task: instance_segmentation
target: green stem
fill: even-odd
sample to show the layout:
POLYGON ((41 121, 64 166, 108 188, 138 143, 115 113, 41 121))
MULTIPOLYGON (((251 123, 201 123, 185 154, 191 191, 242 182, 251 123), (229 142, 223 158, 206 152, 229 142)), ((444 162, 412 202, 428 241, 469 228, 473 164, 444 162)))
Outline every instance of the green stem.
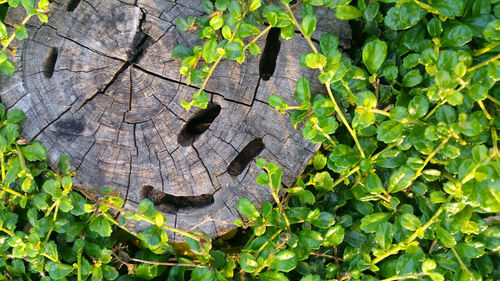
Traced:
POLYGON ((6 192, 10 193, 19 197, 24 198, 27 196, 25 195, 23 195, 16 191, 2 185, 1 184, 0 188, 6 192))
POLYGON ((477 102, 482 110, 484 114, 487 118, 488 120, 492 120, 492 117, 491 116, 487 111, 482 101, 480 100, 478 101, 477 102))
POLYGON ((13 235, 14 237, 14 233, 7 229, 3 227, 0 227, 0 231, 2 231, 6 233, 12 237, 13 235))
MULTIPOLYGON (((15 39, 15 32, 13 32, 7 41, 4 42, 6 43, 2 43, 3 46, 2 51, 5 51, 13 40, 15 39)), ((21 24, 23 25, 27 23, 28 21, 32 16, 33 15, 27 15, 24 20, 23 20, 21 24)))
POLYGON ((388 118, 390 115, 390 113, 379 109, 373 108, 374 109, 369 109, 369 111, 375 113, 387 116, 388 118))
POLYGON ((480 49, 473 51, 473 56, 478 56, 490 51, 491 50, 495 48, 500 45, 500 42, 494 42, 481 49, 480 49))
POLYGON ((480 68, 490 63, 491 62, 498 60, 500 58, 500 54, 499 54, 495 56, 486 61, 479 64, 475 66, 471 67, 467 69, 467 72, 471 72, 480 68))
MULTIPOLYGON (((165 229, 185 236, 200 242, 201 238, 197 235, 175 228, 171 227, 165 224, 164 223, 161 227, 165 229)), ((98 203, 108 206, 113 209, 123 214, 125 213, 125 210, 122 208, 109 203, 105 201, 101 201, 98 203)), ((156 223, 152 220, 142 215, 141 213, 135 212, 135 216, 136 216, 140 219, 154 225, 156 225, 156 223)))
POLYGON ((412 179, 411 182, 412 182, 420 176, 422 172, 425 167, 430 161, 445 145, 449 140, 451 138, 452 134, 449 134, 438 146, 435 150, 430 153, 422 165, 417 171, 415 175, 412 179))
POLYGON ((268 26, 257 35, 252 40, 251 42, 246 45, 245 46, 243 50, 244 51, 253 43, 255 43, 258 39, 269 31, 272 27, 273 26, 268 26))
POLYGON ((395 276, 381 280, 382 281, 389 281, 398 280, 413 279, 417 279, 422 277, 426 275, 428 275, 428 273, 425 273, 421 272, 423 273, 414 274, 410 274, 402 276, 395 276))
POLYGON ((469 270, 462 260, 459 255, 456 251, 454 247, 451 247, 451 249, 458 261, 461 267, 464 271, 468 272, 468 273, 474 281, 477 280, 474 277, 474 276, 469 270))
POLYGON ((2 151, 0 151, 0 159, 1 163, 0 161, 1 169, 1 180, 2 184, 4 183, 6 174, 5 167, 5 161, 4 152, 2 151))
POLYGON ((426 120, 432 116, 439 107, 446 103, 446 99, 442 99, 440 103, 435 106, 424 118, 423 120, 425 121, 426 120))
POLYGON ((80 281, 82 280, 81 275, 82 271, 81 273, 81 264, 82 250, 79 250, 77 256, 77 280, 80 281))
POLYGON ((413 2, 414 2, 421 7, 431 13, 439 15, 439 11, 438 10, 433 8, 427 4, 421 2, 417 0, 413 0, 413 2))
POLYGON ((487 95, 488 100, 489 99, 497 105, 499 105, 500 107, 500 101, 499 101, 490 95, 487 95))
MULTIPOLYGON (((359 151, 362 158, 366 158, 365 154, 360 144, 356 134, 347 121, 336 101, 333 95, 329 81, 325 84, 329 96, 332 101, 335 110, 341 120, 346 127, 353 138, 359 151)), ((298 29, 309 44, 314 53, 319 53, 310 36, 304 33, 300 25, 296 19, 289 5, 285 4, 288 12, 292 19, 292 21, 296 28, 298 29)), ((321 73, 325 73, 321 66, 319 69, 321 73)))
MULTIPOLYGON (((395 247, 386 252, 381 256, 378 257, 372 261, 373 265, 383 260, 389 256, 390 256, 397 253, 401 250, 403 250, 407 247, 417 238, 420 233, 424 233, 424 231, 434 223, 436 222, 439 216, 443 211, 444 210, 443 206, 447 204, 442 204, 440 207, 433 216, 427 223, 420 227, 402 244, 401 243, 395 247)), ((453 198, 450 196, 446 201, 446 203, 450 201, 453 198)))
POLYGON ((493 157, 498 158, 500 154, 498 148, 498 137, 495 126, 492 125, 491 127, 491 131, 493 147, 494 155, 493 157))

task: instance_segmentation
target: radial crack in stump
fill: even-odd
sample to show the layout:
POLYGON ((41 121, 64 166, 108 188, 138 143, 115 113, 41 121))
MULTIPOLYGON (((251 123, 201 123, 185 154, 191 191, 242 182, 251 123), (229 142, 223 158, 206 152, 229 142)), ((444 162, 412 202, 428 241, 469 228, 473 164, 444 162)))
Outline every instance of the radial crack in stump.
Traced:
MULTIPOLYGON (((126 208, 137 210, 140 199, 149 198, 166 215, 169 225, 185 230, 198 229, 212 235, 221 235, 236 227, 230 223, 240 217, 237 208, 238 198, 247 197, 258 205, 273 199, 269 189, 256 184, 255 179, 261 171, 254 162, 259 156, 283 167, 283 185, 290 186, 319 147, 303 139, 300 129, 294 130, 286 115, 282 115, 267 104, 267 98, 276 92, 292 105, 296 81, 303 76, 315 81, 316 72, 301 68, 298 58, 301 53, 308 51, 308 44, 298 36, 288 42, 277 39, 275 30, 268 48, 270 61, 249 55, 243 65, 230 61, 222 61, 207 86, 210 103, 206 109, 184 110, 180 105, 183 99, 190 100, 196 89, 187 85, 178 72, 180 61, 172 59, 171 52, 176 44, 192 45, 200 43, 196 35, 176 31, 174 24, 178 17, 202 15, 200 1, 139 0, 135 1, 112 0, 90 1, 58 0, 51 3, 49 24, 29 26, 29 38, 23 41, 14 60, 19 70, 13 77, 0 77, 0 95, 6 106, 24 110, 28 118, 22 125, 22 135, 28 139, 41 141, 47 148, 50 163, 54 167, 63 154, 70 156, 71 165, 77 172, 74 183, 90 190, 112 188, 124 199, 126 208), (258 65, 264 61, 266 74, 262 75, 258 65)), ((185 237, 168 232, 172 241, 183 241, 185 237)), ((322 91, 320 84, 311 82, 314 91, 322 91)), ((142 223, 136 223, 134 231, 147 227, 142 223)), ((263 48, 266 39, 262 37, 257 43, 263 48)), ((7 20, 17 15, 9 14, 7 20)))

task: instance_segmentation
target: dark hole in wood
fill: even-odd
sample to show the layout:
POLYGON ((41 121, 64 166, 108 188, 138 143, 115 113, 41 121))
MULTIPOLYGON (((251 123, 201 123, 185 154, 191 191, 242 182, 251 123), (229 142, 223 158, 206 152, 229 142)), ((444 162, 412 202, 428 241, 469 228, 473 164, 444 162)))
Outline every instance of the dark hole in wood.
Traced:
POLYGON ((178 208, 187 207, 202 207, 207 206, 214 203, 214 199, 213 194, 204 194, 196 196, 176 196, 168 194, 158 190, 153 187, 149 185, 142 186, 141 195, 142 199, 148 198, 153 202, 158 209, 164 212, 171 213, 175 212, 178 208))
POLYGON ((57 48, 53 47, 51 47, 45 59, 43 66, 43 74, 46 78, 50 78, 54 75, 53 74, 58 56, 58 52, 57 48))
POLYGON ((66 11, 71 12, 75 10, 78 6, 79 5, 81 0, 69 0, 66 7, 66 11))
POLYGON ((265 81, 269 80, 275 72, 277 58, 279 53, 281 44, 280 37, 280 28, 273 27, 269 31, 266 37, 265 45, 259 63, 259 74, 261 78, 265 81))
POLYGON ((257 138, 248 143, 243 149, 235 158, 230 164, 227 169, 228 173, 233 177, 237 176, 243 172, 243 171, 252 160, 260 154, 265 147, 264 141, 260 138, 257 138))
POLYGON ((210 102, 207 106, 207 108, 199 111, 194 114, 187 122, 183 127, 181 131, 178 136, 178 143, 182 146, 187 146, 192 145, 197 138, 206 131, 219 114, 221 110, 220 105, 210 102))
POLYGON ((72 118, 70 119, 61 120, 55 123, 54 126, 62 133, 74 135, 78 135, 79 134, 84 130, 84 126, 82 122, 72 118))

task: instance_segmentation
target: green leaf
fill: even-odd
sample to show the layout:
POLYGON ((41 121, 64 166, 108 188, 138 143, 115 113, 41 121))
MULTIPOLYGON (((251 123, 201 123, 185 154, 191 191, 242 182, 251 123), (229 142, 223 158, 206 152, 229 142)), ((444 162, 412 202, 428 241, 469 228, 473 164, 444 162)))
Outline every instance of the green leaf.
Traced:
POLYGON ((233 60, 240 58, 243 54, 243 47, 240 43, 236 42, 230 42, 232 43, 228 43, 225 47, 226 55, 228 59, 233 60))
POLYGON ((410 102, 408 106, 408 112, 413 118, 417 119, 421 118, 425 116, 429 108, 429 103, 427 97, 423 95, 418 95, 420 96, 415 96, 410 102))
POLYGON ((377 16, 379 11, 380 5, 378 2, 370 2, 366 8, 364 12, 365 19, 369 22, 373 21, 376 17, 377 16))
POLYGON ((414 69, 406 74, 405 75, 403 78, 403 85, 406 87, 414 87, 419 84, 423 81, 423 78, 418 69, 414 69))
POLYGON ((401 225, 405 228, 409 230, 414 231, 418 229, 421 225, 421 221, 414 215, 410 213, 404 213, 401 218, 401 225))
POLYGON ((259 276, 262 280, 271 281, 289 281, 288 277, 286 277, 286 275, 280 272, 270 271, 266 271, 261 273, 260 272, 259 276))
POLYGON ((434 17, 427 23, 427 28, 429 35, 430 35, 434 38, 439 38, 443 29, 442 22, 438 18, 434 17))
POLYGON ((259 213, 257 209, 253 203, 247 198, 240 198, 238 204, 238 211, 244 216, 250 219, 256 220, 259 216, 259 213))
POLYGON ((471 41, 474 34, 472 30, 469 26, 465 25, 458 25, 448 30, 445 30, 442 38, 441 41, 442 46, 447 47, 457 47, 462 46, 471 41))
POLYGON ((13 64, 8 60, 7 60, 0 64, 0 72, 1 72, 6 75, 10 76, 14 74, 16 69, 15 68, 13 64))
POLYGON ((368 192, 372 193, 373 194, 381 194, 384 190, 384 188, 381 181, 379 177, 376 173, 369 173, 364 182, 366 186, 368 192))
POLYGON ((214 39, 210 39, 208 40, 207 40, 205 44, 204 44, 202 56, 204 60, 208 63, 212 63, 213 62, 218 58, 218 54, 216 49, 217 47, 217 41, 214 39))
POLYGON ((384 223, 380 223, 376 226, 375 239, 381 249, 385 249, 389 248, 392 243, 392 241, 394 237, 394 228, 392 224, 388 222, 382 222, 384 223))
POLYGON ((314 32, 316 28, 317 20, 316 16, 314 15, 308 15, 303 18, 301 23, 301 27, 303 31, 307 36, 311 36, 314 32))
POLYGON ((316 170, 320 170, 324 168, 326 165, 327 161, 327 157, 326 157, 322 154, 318 154, 314 157, 313 164, 313 165, 316 170))
POLYGON ((28 14, 31 14, 32 9, 34 8, 34 4, 35 0, 21 0, 22 5, 23 5, 26 10, 28 14))
POLYGON ((7 29, 5 25, 1 20, 0 23, 0 40, 3 40, 7 38, 8 37, 8 33, 7 29))
POLYGON ((377 130, 377 139, 384 142, 385 143, 390 143, 394 141, 399 138, 402 134, 403 124, 397 121, 391 120, 387 120, 380 124, 380 125, 377 130))
POLYGON ((364 232, 369 233, 375 233, 377 230, 378 225, 381 223, 387 222, 392 217, 392 213, 372 213, 362 218, 360 227, 364 232))
POLYGON ((464 10, 465 4, 465 0, 433 0, 430 4, 431 7, 436 9, 438 10, 440 15, 453 18, 462 15, 464 10))
POLYGON ((288 272, 296 268, 298 260, 296 255, 295 252, 289 249, 285 249, 287 250, 283 250, 276 254, 273 260, 273 268, 278 271, 287 272, 288 272))
POLYGON ((339 224, 337 224, 329 229, 324 235, 324 246, 327 247, 337 246, 341 244, 344 239, 344 228, 339 224))
POLYGON ((325 192, 330 191, 333 187, 333 180, 329 173, 330 172, 324 171, 323 172, 317 173, 314 177, 314 187, 319 190, 325 192))
POLYGON ((210 21, 210 25, 214 30, 218 30, 219 29, 223 26, 224 22, 222 16, 213 16, 210 21))
POLYGON ((24 112, 18 109, 12 109, 11 111, 10 109, 7 115, 7 120, 12 123, 18 123, 25 120, 26 118, 24 112))
POLYGON ((184 59, 188 57, 193 56, 194 54, 192 50, 186 46, 182 45, 178 45, 174 47, 172 51, 172 58, 177 59, 184 59))
POLYGON ((371 74, 375 74, 380 68, 384 62, 386 58, 387 54, 387 46, 386 42, 377 39, 367 43, 363 48, 362 55, 363 61, 368 70, 371 74))
POLYGON ((399 192, 400 191, 406 188, 412 184, 412 179, 415 175, 415 171, 407 166, 402 166, 392 172, 391 176, 390 176, 387 188, 388 192, 393 193, 399 192))
POLYGON ((10 7, 16 8, 21 2, 21 0, 8 0, 8 3, 10 7))
POLYGON ((268 174, 264 173, 261 173, 257 176, 256 181, 259 185, 267 186, 269 183, 269 178, 268 174))
POLYGON ((362 16, 363 15, 361 11, 357 8, 351 5, 344 5, 337 7, 335 10, 335 14, 338 19, 345 20, 350 20, 358 18, 362 16))
POLYGON ((154 204, 151 200, 146 198, 147 199, 142 199, 139 204, 139 211, 145 216, 149 218, 153 218, 155 214, 155 211, 154 204))
POLYGON ((242 270, 248 273, 252 273, 257 269, 258 265, 257 261, 255 259, 251 254, 247 253, 241 253, 239 257, 239 261, 242 270))
POLYGON ((0 51, 0 64, 1 64, 7 60, 8 58, 7 53, 4 51, 0 51))
POLYGON ((42 189, 48 194, 52 196, 54 199, 58 199, 62 197, 62 191, 60 187, 60 183, 57 181, 53 179, 48 179, 50 180, 45 181, 43 185, 42 184, 42 189))
POLYGON ((425 14, 424 10, 417 5, 413 2, 406 2, 400 6, 395 6, 389 9, 386 16, 384 21, 385 25, 394 30, 401 30, 406 29, 413 26, 418 23, 425 14))
POLYGON ((260 30, 256 27, 252 25, 245 23, 241 23, 239 29, 237 30, 236 37, 241 39, 254 35, 259 34, 260 30))
POLYGON ((18 26, 15 32, 15 35, 18 40, 22 40, 28 38, 27 30, 25 26, 26 25, 22 25, 18 26))
POLYGON ((436 225, 435 230, 436 237, 437 237, 440 243, 446 247, 450 248, 456 245, 456 242, 454 238, 450 235, 448 231, 439 225, 436 225))
POLYGON ((313 230, 301 230, 296 234, 298 234, 300 243, 307 248, 310 249, 314 250, 319 249, 323 241, 323 239, 320 233, 313 230))
POLYGON ((284 112, 284 111, 287 107, 287 105, 284 100, 280 97, 274 94, 268 97, 268 104, 273 107, 277 110, 282 112, 283 114, 284 112))
POLYGON ((91 220, 89 224, 89 229, 103 237, 108 237, 111 235, 112 231, 111 225, 109 221, 103 216, 98 216, 91 220))
POLYGON ((325 56, 321 54, 317 53, 307 53, 305 57, 305 62, 307 66, 314 69, 323 67, 325 66, 327 61, 325 56))
POLYGON ((249 49, 248 47, 250 53, 253 55, 257 55, 261 54, 261 50, 259 46, 256 44, 252 42, 251 44, 250 42, 249 49))
POLYGON ((23 155, 27 160, 32 161, 41 161, 47 159, 48 155, 45 148, 39 142, 35 142, 29 145, 21 147, 21 151, 23 155))
POLYGON ((70 265, 59 263, 57 263, 50 261, 47 264, 49 276, 54 280, 57 280, 62 279, 66 276, 70 274, 74 269, 74 267, 70 265))
POLYGON ((320 40, 320 47, 321 53, 325 55, 327 59, 331 59, 339 54, 338 48, 339 44, 339 40, 337 36, 330 33, 326 33, 321 35, 320 40))
POLYGON ((249 6, 249 11, 253 11, 258 9, 261 5, 261 0, 249 0, 250 5, 249 6))

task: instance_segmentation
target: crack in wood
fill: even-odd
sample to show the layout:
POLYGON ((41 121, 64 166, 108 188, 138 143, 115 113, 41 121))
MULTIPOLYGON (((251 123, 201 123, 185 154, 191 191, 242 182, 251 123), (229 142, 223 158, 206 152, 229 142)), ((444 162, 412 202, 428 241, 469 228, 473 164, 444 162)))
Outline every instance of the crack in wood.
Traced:
POLYGON ((164 212, 175 214, 179 208, 192 207, 204 207, 210 205, 214 203, 214 198, 213 194, 203 194, 195 196, 178 196, 169 194, 161 191, 157 189, 150 185, 144 185, 141 190, 141 199, 150 199, 158 209, 164 212))
POLYGON ((58 52, 57 48, 53 47, 52 46, 49 50, 49 51, 43 64, 43 74, 45 77, 50 79, 53 75, 55 66, 58 56, 58 52))
POLYGON ((265 147, 264 141, 260 138, 256 138, 247 144, 242 150, 235 158, 230 164, 227 169, 229 175, 235 177, 241 174, 252 160, 260 154, 265 147))
POLYGON ((194 113, 183 127, 180 132, 177 139, 178 143, 182 146, 189 146, 193 144, 199 136, 203 134, 217 117, 220 113, 221 109, 220 105, 216 103, 210 102, 205 109, 200 110, 194 113))
POLYGON ((69 0, 66 7, 66 11, 71 12, 72 12, 77 8, 81 1, 82 0, 69 0))
POLYGON ((280 49, 281 45, 280 38, 280 34, 281 30, 280 28, 272 27, 266 36, 265 45, 261 57, 259 61, 259 73, 260 77, 265 81, 267 81, 271 78, 274 73, 276 67, 276 63, 280 49))

